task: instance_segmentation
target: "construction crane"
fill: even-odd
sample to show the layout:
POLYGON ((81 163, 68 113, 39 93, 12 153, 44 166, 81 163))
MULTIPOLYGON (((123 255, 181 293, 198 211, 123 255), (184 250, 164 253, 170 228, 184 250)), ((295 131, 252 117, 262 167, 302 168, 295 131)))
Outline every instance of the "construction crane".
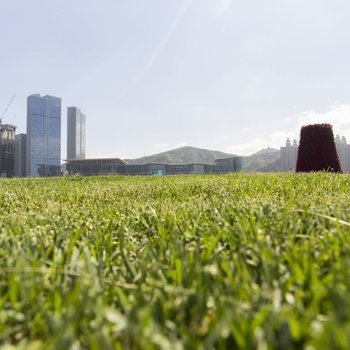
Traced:
POLYGON ((0 124, 2 124, 2 120, 7 111, 12 103, 15 97, 15 94, 10 100, 8 104, 4 110, 0 118, 0 124))

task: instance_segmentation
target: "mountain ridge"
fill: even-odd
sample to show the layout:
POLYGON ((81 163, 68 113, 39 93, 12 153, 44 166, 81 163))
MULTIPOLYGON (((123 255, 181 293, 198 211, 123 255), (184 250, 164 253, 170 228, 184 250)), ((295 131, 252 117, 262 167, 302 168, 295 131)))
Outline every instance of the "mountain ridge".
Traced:
MULTIPOLYGON (((124 159, 129 164, 161 163, 166 164, 184 164, 195 163, 214 164, 216 159, 235 157, 236 155, 223 152, 188 146, 184 146, 178 148, 148 156, 132 159, 124 159)), ((281 167, 280 156, 280 151, 276 149, 268 147, 267 149, 263 149, 249 156, 242 156, 243 164, 242 171, 247 172, 273 172, 280 171, 281 167)))
POLYGON ((223 152, 210 150, 189 146, 184 146, 178 148, 148 156, 143 157, 134 159, 125 159, 126 162, 130 164, 158 163, 177 164, 197 163, 214 164, 216 159, 234 157, 235 155, 223 152))
POLYGON ((268 148, 269 149, 264 149, 257 152, 249 156, 243 157, 243 164, 242 171, 249 172, 272 172, 281 171, 281 160, 280 151, 276 149, 268 148))

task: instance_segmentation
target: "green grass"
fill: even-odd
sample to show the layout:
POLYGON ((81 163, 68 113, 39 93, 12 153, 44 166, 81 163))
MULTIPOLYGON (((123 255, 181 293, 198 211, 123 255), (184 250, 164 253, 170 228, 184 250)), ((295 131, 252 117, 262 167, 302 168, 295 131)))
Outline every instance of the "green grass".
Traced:
POLYGON ((93 178, 73 177, 45 179, 13 179, 0 181, 0 349, 260 349, 348 349, 350 344, 350 176, 329 174, 289 175, 234 175, 222 176, 144 177, 109 177, 93 178))

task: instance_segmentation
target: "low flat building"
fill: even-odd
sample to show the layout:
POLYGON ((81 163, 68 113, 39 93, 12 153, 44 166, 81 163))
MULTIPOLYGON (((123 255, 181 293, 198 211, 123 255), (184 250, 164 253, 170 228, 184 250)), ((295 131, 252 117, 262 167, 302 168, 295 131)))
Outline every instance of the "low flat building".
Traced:
POLYGON ((242 168, 242 164, 243 162, 242 157, 231 157, 229 158, 215 159, 215 164, 211 171, 214 173, 226 173, 234 171, 240 171, 242 168))
POLYGON ((159 163, 133 164, 129 164, 118 158, 77 159, 67 160, 67 171, 69 175, 79 174, 85 176, 112 175, 130 175, 149 176, 154 175, 158 176, 169 175, 178 175, 185 174, 190 175, 227 173, 240 171, 242 167, 242 157, 230 157, 232 158, 218 159, 215 164, 199 164, 195 163, 185 164, 163 164, 159 163))
POLYGON ((191 163, 189 164, 167 164, 166 167, 166 174, 169 175, 179 175, 183 174, 190 175, 196 175, 205 174, 205 168, 206 164, 203 164, 191 163))
POLYGON ((68 174, 71 175, 78 174, 88 176, 109 175, 118 173, 118 166, 127 164, 126 162, 118 158, 96 158, 94 159, 78 159, 66 160, 68 174))

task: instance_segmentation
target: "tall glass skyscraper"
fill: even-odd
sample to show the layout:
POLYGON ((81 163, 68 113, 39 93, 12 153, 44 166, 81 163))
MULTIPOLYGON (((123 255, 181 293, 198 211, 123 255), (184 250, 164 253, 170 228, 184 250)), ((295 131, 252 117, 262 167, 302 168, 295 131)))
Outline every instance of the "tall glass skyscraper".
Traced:
POLYGON ((75 107, 68 107, 67 110, 67 160, 81 159, 85 159, 85 147, 86 129, 85 127, 86 123, 86 119, 85 115, 81 112, 79 108, 75 107))
POLYGON ((27 176, 51 176, 60 174, 61 152, 61 98, 46 95, 42 97, 38 94, 34 94, 27 98, 27 151, 26 172, 27 176))

